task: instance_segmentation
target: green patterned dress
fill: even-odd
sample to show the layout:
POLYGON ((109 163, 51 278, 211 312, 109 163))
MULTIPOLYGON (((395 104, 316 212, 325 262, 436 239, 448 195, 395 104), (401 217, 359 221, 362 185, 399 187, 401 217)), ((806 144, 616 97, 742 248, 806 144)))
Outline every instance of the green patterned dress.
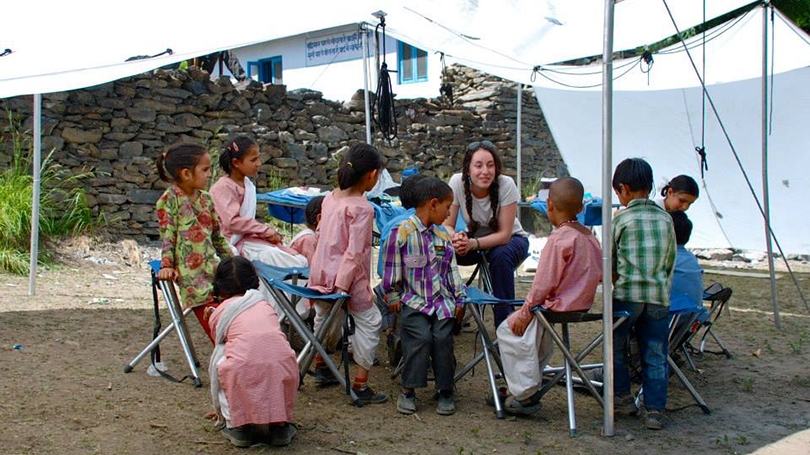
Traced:
POLYGON ((165 191, 156 204, 160 238, 162 242, 162 253, 161 268, 171 267, 177 271, 180 297, 184 307, 192 307, 204 304, 211 300, 214 272, 221 258, 232 256, 230 248, 220 231, 219 224, 210 195, 202 190, 196 200, 192 200, 177 185, 173 185, 165 191))

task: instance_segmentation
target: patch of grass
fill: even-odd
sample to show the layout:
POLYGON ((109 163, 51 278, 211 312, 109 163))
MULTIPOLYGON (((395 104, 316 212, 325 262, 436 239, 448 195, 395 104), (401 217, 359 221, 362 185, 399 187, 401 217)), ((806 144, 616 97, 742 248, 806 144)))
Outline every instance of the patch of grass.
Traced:
MULTIPOLYGON (((12 160, 8 168, 0 174, 0 269, 17 274, 26 274, 29 268, 29 253, 34 193, 32 141, 29 133, 21 130, 18 123, 9 112, 8 124, 2 137, 11 144, 12 160)), ((42 160, 40 173, 39 226, 41 237, 45 240, 92 231, 102 220, 96 219, 86 203, 82 180, 92 176, 90 171, 75 173, 52 160, 54 149, 42 160)), ((50 259, 49 251, 43 247, 39 259, 46 264, 50 259)))
POLYGON ((805 341, 804 337, 800 337, 795 341, 788 341, 788 345, 792 354, 796 355, 800 355, 802 352, 805 341))
POLYGON ((753 391, 754 382, 755 382, 754 378, 743 378, 740 382, 743 391, 747 393, 752 393, 753 391))

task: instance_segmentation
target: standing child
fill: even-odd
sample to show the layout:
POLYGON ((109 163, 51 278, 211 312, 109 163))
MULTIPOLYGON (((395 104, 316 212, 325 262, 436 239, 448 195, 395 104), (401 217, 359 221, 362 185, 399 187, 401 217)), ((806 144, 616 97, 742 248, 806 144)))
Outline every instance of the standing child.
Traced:
POLYGON ((257 203, 256 198, 256 188, 251 179, 256 177, 261 165, 258 145, 251 139, 245 136, 238 136, 229 142, 219 158, 219 165, 227 175, 220 177, 210 190, 218 216, 221 221, 223 234, 229 239, 234 251, 251 260, 258 260, 267 264, 282 267, 306 267, 306 259, 295 251, 283 245, 281 235, 271 227, 255 219, 257 203))
POLYGON ((602 257, 600 245, 589 230, 580 224, 576 218, 583 206, 583 186, 579 180, 567 176, 556 180, 550 187, 547 205, 547 216, 556 229, 551 233, 541 255, 535 277, 523 306, 507 318, 507 324, 501 324, 497 330, 498 343, 506 381, 511 395, 504 403, 506 412, 518 415, 534 415, 540 411, 541 403, 538 393, 541 388, 544 368, 553 353, 551 335, 535 319, 532 314, 533 308, 540 306, 547 310, 557 312, 588 311, 592 305, 594 296, 602 275, 602 257))
POLYGON ((451 237, 441 225, 448 215, 453 199, 452 190, 445 182, 433 177, 422 179, 411 191, 410 196, 416 212, 392 230, 382 248, 384 268, 382 286, 392 312, 400 312, 401 327, 400 334, 404 359, 402 374, 402 390, 397 402, 397 410, 404 414, 413 414, 417 411, 414 388, 427 386, 427 374, 431 358, 439 396, 436 412, 441 415, 452 415, 455 411, 453 388, 455 369, 452 332, 454 323, 463 307, 464 293, 463 284, 457 269, 451 237))
POLYGON ((247 447, 256 442, 260 434, 268 431, 271 445, 288 446, 298 429, 291 424, 299 380, 296 357, 279 325, 278 316, 273 307, 258 290, 259 280, 255 270, 247 259, 238 256, 223 260, 215 274, 214 293, 224 300, 211 314, 210 321, 216 335, 216 342, 210 363, 211 395, 222 434, 236 447, 247 447))
MULTIPOLYGON (((322 218, 319 228, 319 239, 311 262, 309 287, 325 293, 344 292, 352 295, 347 308, 355 323, 355 333, 350 338, 354 351, 354 359, 357 365, 356 375, 352 386, 358 398, 358 405, 386 402, 387 397, 384 393, 376 392, 368 386, 368 378, 378 344, 381 315, 374 303, 370 286, 371 243, 374 211, 364 194, 375 186, 379 173, 383 166, 383 158, 376 148, 366 144, 355 144, 342 156, 338 170, 338 188, 326 195, 322 207, 322 218)), ((320 387, 338 382, 320 356, 316 356, 316 381, 320 387)), ((324 305, 316 302, 315 330, 317 331, 328 310, 324 305)))
POLYGON ((322 205, 325 196, 316 196, 309 201, 305 209, 306 228, 294 236, 290 243, 290 248, 307 258, 308 263, 311 263, 318 239, 317 229, 321 219, 322 205))
POLYGON ((614 358, 616 406, 618 411, 636 412, 634 399, 630 392, 630 377, 628 368, 629 336, 631 330, 635 331, 642 360, 642 380, 647 428, 659 431, 662 427, 662 417, 667 400, 668 374, 667 360, 668 348, 670 288, 676 253, 676 244, 672 221, 669 214, 648 198, 653 187, 653 175, 651 166, 640 157, 623 160, 617 167, 613 175, 612 185, 621 204, 627 207, 615 216, 613 232, 613 251, 614 311, 626 311, 630 313, 629 319, 615 330, 614 358))
POLYGON ((194 307, 194 312, 206 333, 213 342, 213 336, 204 313, 206 307, 214 306, 211 292, 214 272, 220 257, 231 257, 231 251, 220 231, 218 221, 210 195, 204 191, 211 176, 211 159, 206 150, 198 144, 180 143, 171 147, 157 158, 157 169, 161 180, 173 183, 159 199, 156 205, 160 238, 162 242, 162 253, 161 268, 158 274, 159 280, 172 280, 178 283, 183 307, 194 307))

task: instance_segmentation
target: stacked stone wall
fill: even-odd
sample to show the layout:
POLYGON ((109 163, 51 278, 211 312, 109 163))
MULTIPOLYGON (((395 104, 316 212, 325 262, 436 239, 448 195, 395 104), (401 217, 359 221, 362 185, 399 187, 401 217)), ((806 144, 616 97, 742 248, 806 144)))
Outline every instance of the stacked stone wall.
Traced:
MULTIPOLYGON (((256 182, 260 192, 278 184, 285 186, 306 185, 326 187, 334 185, 338 156, 352 143, 366 140, 362 90, 346 103, 324 100, 319 92, 308 90, 288 90, 283 86, 264 85, 251 81, 233 85, 226 77, 213 82, 207 73, 193 67, 186 71, 160 70, 86 89, 43 95, 42 151, 53 151, 52 160, 76 172, 93 171, 94 177, 86 181, 87 201, 91 208, 109 221, 108 231, 114 235, 139 239, 155 238, 158 232, 153 205, 168 184, 159 180, 154 163, 155 157, 176 141, 197 141, 210 149, 215 158, 225 140, 236 134, 247 134, 259 142, 263 167, 256 182)), ((388 157, 388 170, 397 181, 402 170, 415 164, 421 171, 445 179, 459 171, 465 148, 471 141, 488 139, 497 145, 502 155, 506 174, 516 177, 516 85, 462 66, 449 67, 455 98, 452 106, 445 98, 396 100, 399 136, 391 141, 383 141, 377 133, 373 143, 388 157)), ((522 92, 522 183, 527 189, 539 176, 556 176, 567 172, 530 87, 522 92)), ((32 129, 31 96, 0 100, 0 110, 6 111, 27 130, 32 129)), ((11 145, 8 135, 3 138, 0 169, 11 161, 11 145)), ((9 115, 0 116, 0 128, 7 126, 9 115)))

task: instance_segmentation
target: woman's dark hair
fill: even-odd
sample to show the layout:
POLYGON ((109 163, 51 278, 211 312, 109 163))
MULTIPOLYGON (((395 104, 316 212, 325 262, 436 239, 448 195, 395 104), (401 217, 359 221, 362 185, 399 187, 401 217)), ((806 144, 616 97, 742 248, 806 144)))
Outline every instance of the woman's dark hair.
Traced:
POLYGON ((356 143, 342 156, 338 170, 338 184, 340 189, 344 190, 353 187, 361 180, 363 176, 372 171, 382 169, 384 165, 384 161, 383 157, 375 147, 365 143, 356 143))
POLYGON ((691 176, 681 174, 670 180, 666 186, 661 191, 661 196, 666 197, 669 189, 673 189, 673 193, 685 193, 694 197, 697 199, 699 196, 699 187, 696 181, 691 176))
POLYGON ((435 177, 427 177, 416 183, 416 184, 411 191, 411 200, 414 208, 419 208, 418 207, 434 198, 438 199, 442 201, 452 196, 452 190, 447 183, 435 177))
POLYGON ((213 294, 224 299, 244 294, 251 289, 258 289, 259 285, 259 278, 253 266, 249 260, 241 256, 236 256, 223 259, 217 267, 214 277, 213 284, 213 294))
POLYGON ((668 213, 671 215, 676 239, 676 245, 685 245, 690 239, 693 227, 692 223, 684 211, 669 211, 668 213))
POLYGON ((193 170, 200 160, 207 152, 205 148, 198 144, 190 143, 179 143, 171 146, 166 152, 159 155, 156 160, 156 165, 160 179, 167 182, 178 182, 180 172, 184 169, 188 169, 193 170))
POLYGON ((643 190, 648 194, 651 192, 653 185, 653 172, 651 166, 644 160, 640 158, 628 158, 619 163, 615 169, 612 181, 612 187, 618 191, 621 184, 626 185, 632 192, 643 190))
POLYGON ((479 223, 473 219, 473 213, 470 171, 470 167, 473 156, 475 152, 482 149, 488 151, 492 156, 495 164, 496 172, 492 182, 489 188, 489 195, 492 214, 488 224, 489 228, 493 231, 497 231, 499 227, 497 215, 499 206, 499 180, 502 170, 502 163, 494 144, 489 141, 478 141, 470 144, 467 149, 463 159, 462 168, 462 178, 465 196, 465 206, 470 219, 469 227, 468 231, 471 236, 474 236, 479 227, 479 223))
POLYGON ((219 157, 219 165, 225 173, 230 174, 232 167, 232 160, 235 159, 239 160, 242 159, 249 149, 257 144, 254 140, 246 136, 239 135, 235 137, 228 142, 224 150, 219 157))
POLYGON ((406 178, 402 183, 400 187, 400 200, 403 208, 408 209, 418 207, 414 200, 414 190, 421 184, 419 183, 428 178, 426 174, 417 173, 406 178))
POLYGON ((322 204, 325 197, 323 196, 316 196, 309 201, 306 206, 305 211, 305 215, 306 223, 311 226, 318 226, 318 217, 321 213, 322 209, 322 204))

